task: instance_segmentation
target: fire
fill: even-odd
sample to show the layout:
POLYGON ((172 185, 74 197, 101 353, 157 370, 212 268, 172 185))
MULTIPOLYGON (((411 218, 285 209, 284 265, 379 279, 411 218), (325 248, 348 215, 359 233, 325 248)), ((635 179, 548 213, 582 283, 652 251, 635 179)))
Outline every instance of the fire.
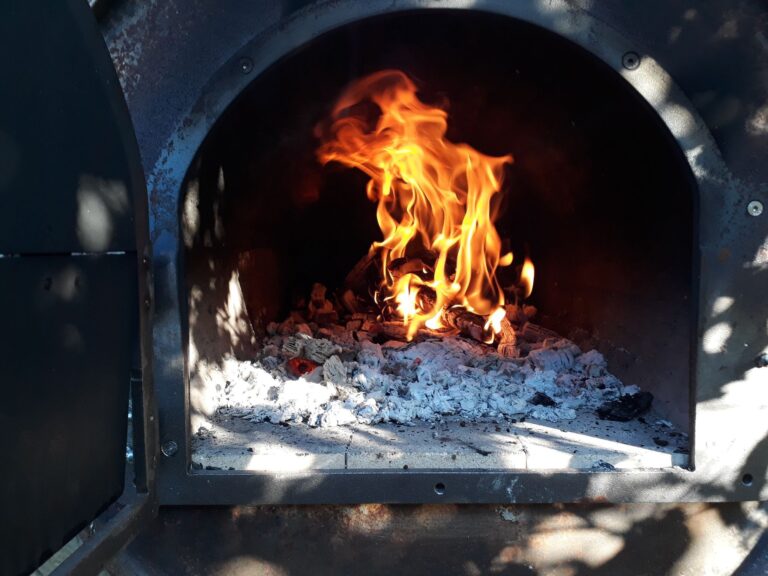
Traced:
POLYGON ((520 281, 524 291, 524 299, 530 296, 533 290, 535 271, 534 266, 530 259, 526 257, 520 275, 520 281))
MULTIPOLYGON (((483 154, 466 144, 450 142, 446 137, 447 112, 419 100, 415 84, 401 71, 385 69, 353 83, 342 93, 333 110, 330 128, 318 150, 319 160, 323 163, 335 161, 362 171, 370 177, 367 187, 368 198, 378 203, 377 219, 384 238, 370 247, 381 256, 383 302, 393 302, 408 329, 409 340, 422 325, 434 330, 443 327, 443 312, 450 307, 460 306, 487 319, 486 328, 498 333, 504 314, 504 294, 496 277, 497 267, 510 265, 514 259, 511 252, 502 255, 502 243, 494 224, 497 217, 504 166, 514 161, 511 155, 496 157, 483 154), (390 267, 395 260, 413 258, 426 253, 435 258, 430 270, 410 271, 396 278, 390 267), (373 121, 366 105, 372 103, 379 109, 373 121), (425 289, 430 290, 431 299, 419 298, 425 289)), ((527 260, 523 268, 526 295, 530 294, 533 281, 533 265, 527 260)))

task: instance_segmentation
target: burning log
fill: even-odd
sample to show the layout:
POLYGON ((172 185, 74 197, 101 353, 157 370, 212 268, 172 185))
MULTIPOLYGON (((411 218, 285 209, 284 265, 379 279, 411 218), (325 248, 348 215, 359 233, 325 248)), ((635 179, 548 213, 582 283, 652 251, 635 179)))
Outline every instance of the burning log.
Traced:
POLYGON ((407 327, 400 322, 390 321, 384 321, 376 324, 373 330, 373 332, 383 335, 390 339, 400 340, 404 341, 407 340, 407 327))
POLYGON ((356 313, 359 309, 357 297, 351 289, 348 289, 343 292, 339 298, 341 304, 348 312, 352 314, 356 313))
MULTIPOLYGON (((370 323, 367 330, 363 331, 376 336, 383 337, 388 340, 407 342, 408 338, 408 327, 401 321, 393 321, 375 321, 370 323)), ((444 330, 434 330, 422 328, 417 331, 412 340, 418 342, 430 338, 443 338, 456 335, 460 332, 456 328, 451 328, 444 330)))
MULTIPOLYGON (((484 342, 489 339, 489 335, 484 327, 486 323, 484 318, 461 307, 456 306, 447 308, 442 311, 441 319, 444 325, 456 330, 463 335, 468 336, 480 342, 484 342)), ((418 299, 420 308, 425 311, 432 310, 436 304, 436 295, 430 288, 422 288, 419 292, 418 299)))
MULTIPOLYGON (((345 289, 341 298, 343 305, 352 313, 359 311, 360 307, 355 301, 376 292, 382 283, 382 262, 378 253, 369 251, 364 257, 359 260, 347 275, 344 281, 345 289)), ((426 250, 410 258, 398 258, 390 262, 387 268, 392 277, 395 281, 409 273, 414 274, 424 279, 429 278, 433 272, 434 263, 436 259, 436 255, 426 250)))
POLYGON ((353 332, 361 329, 364 320, 358 319, 354 319, 352 320, 348 320, 345 324, 345 329, 348 331, 353 332))
MULTIPOLYGON (((441 319, 444 324, 456 330, 463 335, 468 336, 479 342, 488 343, 494 340, 493 330, 486 329, 487 321, 484 317, 456 306, 443 309, 441 319)), ((500 331, 495 337, 499 343, 498 351, 504 356, 514 358, 520 357, 520 350, 517 344, 517 338, 514 328, 506 317, 500 321, 500 331)), ((422 309, 429 310, 434 307, 436 300, 434 292, 428 289, 423 288, 419 294, 422 309)))
POLYGON ((407 274, 413 274, 425 280, 431 278, 434 274, 434 262, 438 259, 436 255, 430 252, 424 252, 412 257, 406 258, 398 258, 389 263, 388 270, 392 276, 393 280, 396 281, 407 274))
POLYGON ((516 332, 510 321, 505 316, 500 323, 501 331, 498 336, 499 342, 497 349, 500 355, 509 358, 519 358, 522 352, 521 347, 518 345, 516 332))
MULTIPOLYGON (((345 281, 346 289, 338 299, 340 308, 345 308, 350 314, 346 323, 348 329, 352 331, 361 330, 372 335, 379 335, 393 341, 408 341, 408 326, 401 320, 394 304, 389 301, 381 307, 381 318, 376 320, 374 315, 361 312, 366 306, 357 290, 364 286, 366 293, 372 292, 373 281, 380 281, 379 259, 369 253, 357 263, 345 281)), ((489 344, 497 340, 499 354, 509 358, 518 358, 523 354, 513 324, 506 316, 496 326, 501 330, 496 334, 488 327, 488 319, 458 305, 442 309, 440 320, 445 328, 436 330, 422 326, 410 339, 420 340, 437 337, 443 338, 461 334, 479 342, 489 344)), ((307 315, 310 320, 325 326, 339 322, 338 314, 326 296, 326 288, 321 284, 314 284, 309 300, 307 315)), ((426 252, 421 256, 410 259, 401 258, 393 261, 388 268, 394 279, 410 274, 429 277, 432 270, 430 262, 434 260, 433 254, 426 252)), ((435 292, 423 285, 418 292, 417 300, 420 311, 428 311, 435 308, 437 298, 435 292)), ((519 315, 525 318, 522 306, 519 315)))
POLYGON ((514 324, 521 325, 530 320, 536 315, 537 311, 536 307, 529 305, 507 304, 505 307, 507 318, 514 324))
POLYGON ((521 328, 520 335, 523 339, 529 342, 540 342, 548 338, 553 338, 560 339, 560 335, 558 333, 531 322, 526 322, 521 328))
POLYGON ((521 347, 515 343, 508 343, 500 342, 497 349, 500 355, 506 358, 521 358, 523 351, 521 347))
POLYGON ((489 337, 489 333, 484 329, 485 323, 484 319, 480 316, 460 308, 448 308, 443 313, 442 317, 447 325, 456 329, 462 334, 470 337, 480 342, 488 341, 489 337))
POLYGON ((369 251, 366 255, 357 262, 347 275, 344 281, 344 285, 346 289, 345 293, 350 290, 352 295, 357 298, 371 294, 378 286, 381 280, 381 262, 377 253, 369 251))
POLYGON ((319 283, 315 283, 312 289, 308 306, 308 311, 309 319, 321 324, 330 324, 338 321, 338 314, 335 309, 332 302, 326 298, 326 287, 319 283))

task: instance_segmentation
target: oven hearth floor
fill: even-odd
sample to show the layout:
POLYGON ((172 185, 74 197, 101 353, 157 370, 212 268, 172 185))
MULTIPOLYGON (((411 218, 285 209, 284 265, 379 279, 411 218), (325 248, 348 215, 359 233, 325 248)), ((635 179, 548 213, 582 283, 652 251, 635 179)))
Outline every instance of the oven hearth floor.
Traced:
POLYGON ((687 465, 687 438, 659 421, 660 417, 652 412, 645 415, 644 421, 616 422, 597 419, 591 411, 583 411, 575 420, 556 423, 528 419, 524 422, 498 424, 494 422, 480 423, 464 422, 459 418, 449 418, 439 423, 422 423, 411 427, 388 423, 373 425, 356 424, 331 428, 314 428, 304 425, 282 426, 264 422, 256 423, 234 417, 216 416, 203 433, 193 435, 193 460, 195 468, 226 469, 277 472, 308 470, 369 469, 570 469, 582 470, 597 469, 661 468, 687 465))

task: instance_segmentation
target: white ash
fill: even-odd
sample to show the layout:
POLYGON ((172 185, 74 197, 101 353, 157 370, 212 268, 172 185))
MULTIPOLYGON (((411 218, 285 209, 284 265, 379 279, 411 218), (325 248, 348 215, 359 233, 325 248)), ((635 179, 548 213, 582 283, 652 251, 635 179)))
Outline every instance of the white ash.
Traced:
POLYGON ((222 367, 211 367, 211 375, 218 383, 215 401, 220 414, 245 418, 251 421, 329 427, 356 423, 371 424, 390 422, 409 425, 418 420, 432 422, 447 416, 458 416, 469 421, 493 420, 500 421, 524 416, 553 422, 574 419, 579 408, 595 408, 606 401, 637 392, 637 386, 627 386, 607 371, 606 361, 599 352, 592 350, 583 353, 572 341, 558 337, 548 337, 534 344, 526 358, 511 359, 503 357, 492 348, 462 337, 438 338, 407 344, 395 340, 380 345, 369 340, 365 332, 357 331, 364 323, 354 323, 311 330, 305 323, 271 330, 258 358, 253 361, 224 360, 222 367), (300 377, 291 376, 288 363, 300 358, 316 362, 318 367, 300 377))

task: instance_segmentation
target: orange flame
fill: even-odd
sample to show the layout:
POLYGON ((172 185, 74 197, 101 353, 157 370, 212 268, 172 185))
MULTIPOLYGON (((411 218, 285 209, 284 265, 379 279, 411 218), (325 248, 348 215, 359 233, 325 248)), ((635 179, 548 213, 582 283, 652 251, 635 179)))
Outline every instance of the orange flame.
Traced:
POLYGON ((355 82, 342 93, 333 110, 330 131, 317 152, 322 164, 334 161, 359 169, 368 175, 367 196, 378 203, 377 219, 384 238, 370 247, 382 255, 382 287, 385 300, 393 300, 408 329, 409 340, 423 324, 432 329, 442 328, 442 311, 456 305, 488 318, 488 325, 498 332, 503 312, 504 294, 495 276, 497 267, 511 265, 512 253, 501 255, 501 241, 494 225, 498 209, 494 198, 501 190, 504 165, 513 161, 511 155, 496 157, 484 155, 468 145, 447 141, 447 112, 420 101, 415 84, 401 71, 385 69, 355 82), (410 256, 426 250, 437 257, 430 278, 425 279, 412 272, 394 278, 389 264, 396 259, 410 256), (417 293, 426 286, 435 292, 434 304, 428 309, 421 309, 417 293), (376 104, 379 113, 374 126, 363 110, 366 102, 376 104))
POLYGON ((530 259, 526 257, 520 275, 520 279, 524 292, 524 299, 530 296, 533 290, 535 271, 534 265, 530 259))

